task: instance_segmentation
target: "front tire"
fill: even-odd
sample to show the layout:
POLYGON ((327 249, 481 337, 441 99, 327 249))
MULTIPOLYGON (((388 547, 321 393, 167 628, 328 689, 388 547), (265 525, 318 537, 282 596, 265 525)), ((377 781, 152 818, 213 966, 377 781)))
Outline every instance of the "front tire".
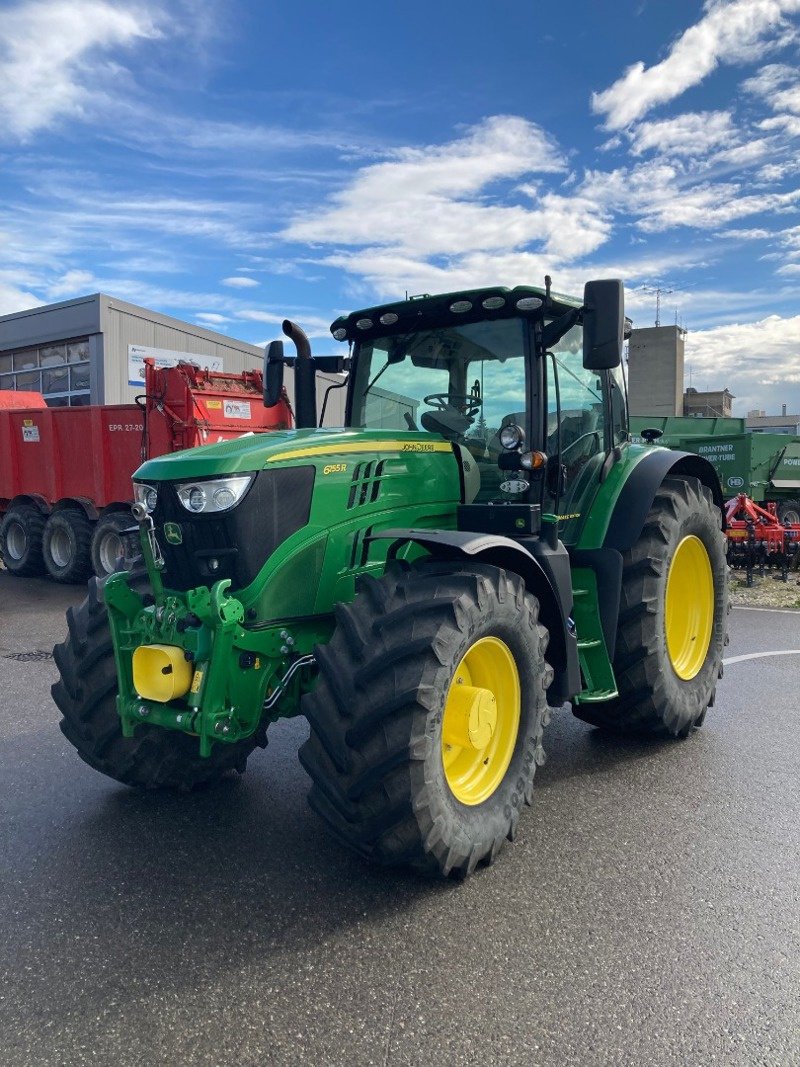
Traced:
MULTIPOLYGON (((60 725, 62 732, 87 764, 107 776, 129 786, 187 791, 214 781, 230 770, 244 772, 247 759, 257 742, 255 736, 234 744, 215 744, 209 758, 200 757, 198 739, 175 731, 144 724, 137 727, 134 738, 123 737, 116 705, 118 685, 110 628, 100 580, 91 578, 87 597, 77 609, 70 608, 67 613, 69 633, 65 641, 54 648, 54 658, 61 676, 51 689, 53 698, 63 716, 60 725)), ((131 583, 140 593, 150 589, 145 576, 141 576, 131 583)), ((266 738, 259 737, 259 743, 266 744, 266 738)))
POLYGON ((316 650, 320 678, 314 691, 304 698, 303 709, 311 725, 311 735, 299 755, 312 779, 309 801, 341 841, 368 859, 391 865, 405 864, 425 874, 467 876, 482 862, 492 862, 506 839, 513 837, 522 805, 531 802, 535 768, 543 760, 542 735, 547 709, 545 693, 553 674, 544 659, 548 632, 538 623, 538 603, 518 576, 488 565, 445 562, 421 562, 408 569, 396 568, 381 579, 361 578, 354 602, 336 607, 337 627, 330 642, 316 650))
POLYGON ((714 505, 710 490, 694 477, 668 477, 658 490, 637 543, 623 554, 623 574, 616 648, 613 663, 619 696, 606 703, 573 705, 574 715, 593 725, 635 735, 684 737, 702 724, 707 708, 713 704, 727 637, 728 592, 726 548, 719 509, 714 505))

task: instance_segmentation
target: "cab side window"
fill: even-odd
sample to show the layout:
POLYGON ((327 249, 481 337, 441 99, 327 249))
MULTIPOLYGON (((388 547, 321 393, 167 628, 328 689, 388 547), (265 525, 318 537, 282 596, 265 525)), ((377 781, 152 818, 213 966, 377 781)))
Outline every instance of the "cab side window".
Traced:
MULTIPOLYGON (((569 331, 551 350, 553 357, 547 356, 547 452, 549 456, 560 455, 565 474, 563 491, 558 504, 558 513, 563 517, 562 538, 569 543, 581 523, 583 512, 598 483, 599 470, 604 458, 604 410, 602 381, 599 372, 584 369, 582 359, 582 329, 578 326, 569 331)), ((549 506, 556 506, 553 498, 549 506)))

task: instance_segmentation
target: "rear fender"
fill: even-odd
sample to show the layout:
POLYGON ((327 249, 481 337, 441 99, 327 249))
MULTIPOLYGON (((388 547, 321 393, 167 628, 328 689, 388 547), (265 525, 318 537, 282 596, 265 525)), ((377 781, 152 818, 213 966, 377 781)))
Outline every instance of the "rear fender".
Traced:
MULTIPOLYGON (((562 704, 581 689, 581 685, 574 625, 571 620, 572 600, 568 561, 562 545, 553 554, 554 560, 545 560, 544 566, 524 545, 504 536, 463 531, 404 529, 397 528, 377 532, 370 536, 372 540, 387 539, 392 541, 387 558, 393 560, 402 544, 411 542, 423 548, 435 559, 460 559, 484 563, 520 574, 528 589, 539 599, 541 623, 547 627, 550 636, 547 658, 555 673, 553 682, 548 690, 548 702, 554 706, 562 704), (562 553, 566 566, 558 567, 562 553)), ((546 548, 543 542, 537 542, 537 547, 546 548)))

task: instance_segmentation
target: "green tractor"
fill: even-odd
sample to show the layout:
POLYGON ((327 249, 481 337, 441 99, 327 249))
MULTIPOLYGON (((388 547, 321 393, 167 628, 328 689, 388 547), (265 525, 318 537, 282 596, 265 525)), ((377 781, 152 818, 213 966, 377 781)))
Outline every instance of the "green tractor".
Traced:
POLYGON ((143 565, 91 583, 87 601, 68 615, 69 637, 54 650, 61 679, 52 687, 65 735, 88 765, 129 786, 192 789, 244 765, 276 719, 303 714, 311 728, 299 757, 311 780, 310 803, 340 841, 369 859, 438 875, 466 876, 514 837, 522 807, 530 802, 550 707, 570 701, 575 715, 596 727, 624 734, 684 738, 702 723, 721 675, 728 605, 720 484, 710 464, 696 455, 629 443, 621 354, 625 325, 621 281, 587 282, 583 301, 555 294, 546 287, 489 288, 413 298, 340 317, 331 327, 335 340, 349 343, 347 356, 315 358, 300 327, 283 324, 297 351, 290 359, 276 341, 266 351, 265 404, 279 399, 284 366, 294 362, 298 429, 238 439, 150 460, 133 476, 143 565), (315 374, 319 370, 347 370, 345 428, 317 429, 315 374))

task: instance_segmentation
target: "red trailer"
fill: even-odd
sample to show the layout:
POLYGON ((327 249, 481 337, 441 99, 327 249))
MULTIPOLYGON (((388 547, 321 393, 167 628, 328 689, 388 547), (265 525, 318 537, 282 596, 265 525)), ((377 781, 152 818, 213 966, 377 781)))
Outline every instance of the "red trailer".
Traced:
POLYGON ((0 405, 0 551, 7 570, 21 576, 46 573, 59 582, 81 582, 93 571, 102 576, 113 570, 121 551, 120 531, 131 526, 131 475, 144 460, 167 453, 240 436, 246 433, 291 428, 293 416, 287 398, 273 408, 263 407, 263 373, 254 370, 236 374, 212 373, 187 364, 160 370, 148 359, 144 395, 131 405, 47 408, 41 398, 24 408, 12 408, 14 393, 0 393, 6 404, 0 405))

